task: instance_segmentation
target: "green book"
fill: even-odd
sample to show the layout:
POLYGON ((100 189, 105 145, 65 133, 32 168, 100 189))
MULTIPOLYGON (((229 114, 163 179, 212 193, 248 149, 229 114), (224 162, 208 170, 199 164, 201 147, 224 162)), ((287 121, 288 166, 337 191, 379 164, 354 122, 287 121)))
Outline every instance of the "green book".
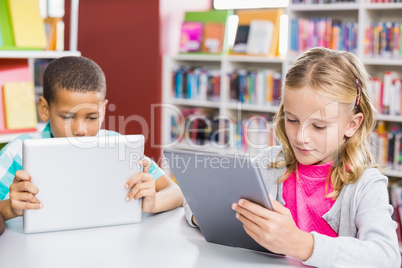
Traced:
POLYGON ((221 23, 226 24, 228 16, 233 15, 233 10, 212 10, 208 11, 191 12, 187 12, 186 11, 184 20, 187 21, 196 21, 204 23, 208 22, 213 23, 221 23))
POLYGON ((0 0, 0 28, 1 42, 0 49, 5 50, 1 47, 8 47, 7 50, 11 47, 15 47, 15 45, 12 27, 10 19, 9 11, 8 6, 8 1, 6 0, 0 0))

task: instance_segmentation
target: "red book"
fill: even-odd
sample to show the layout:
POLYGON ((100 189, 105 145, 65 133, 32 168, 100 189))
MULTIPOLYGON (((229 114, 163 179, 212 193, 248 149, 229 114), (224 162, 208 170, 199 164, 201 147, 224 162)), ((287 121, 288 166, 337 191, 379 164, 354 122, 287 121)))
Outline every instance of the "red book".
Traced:
MULTIPOLYGON (((5 59, 0 62, 0 120, 0 133, 15 133, 16 130, 12 130, 12 132, 7 132, 5 125, 5 116, 3 96, 3 85, 8 82, 13 82, 32 81, 31 75, 27 59, 5 59)), ((27 131, 22 131, 25 132, 27 131)))

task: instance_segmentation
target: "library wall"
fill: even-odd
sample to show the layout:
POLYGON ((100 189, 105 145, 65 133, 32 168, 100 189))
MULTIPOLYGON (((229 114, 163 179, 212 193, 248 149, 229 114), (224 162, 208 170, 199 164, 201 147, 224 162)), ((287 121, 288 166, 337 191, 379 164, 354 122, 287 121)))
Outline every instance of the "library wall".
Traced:
MULTIPOLYGON (((97 62, 105 72, 107 84, 107 98, 109 102, 104 128, 117 131, 123 134, 129 134, 148 133, 145 150, 145 154, 156 159, 160 156, 160 149, 151 147, 151 137, 158 144, 160 140, 160 115, 155 115, 155 121, 151 125, 151 104, 161 103, 161 60, 159 46, 159 0, 138 0, 134 1, 120 0, 99 0, 97 1, 80 1, 79 8, 78 50, 86 57, 90 58, 97 62), (142 119, 147 122, 145 131, 140 123, 142 119)), ((70 7, 70 0, 66 0, 66 25, 69 25, 70 7)), ((68 49, 68 37, 65 45, 68 49)), ((69 27, 66 27, 66 32, 69 33, 69 27)))

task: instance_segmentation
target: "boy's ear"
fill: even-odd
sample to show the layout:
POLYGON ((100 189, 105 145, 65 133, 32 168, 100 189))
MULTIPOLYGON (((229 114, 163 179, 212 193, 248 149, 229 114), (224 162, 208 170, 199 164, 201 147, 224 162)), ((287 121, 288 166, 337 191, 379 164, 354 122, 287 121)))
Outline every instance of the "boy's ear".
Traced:
POLYGON ((105 117, 106 110, 108 102, 108 101, 106 98, 103 102, 103 107, 100 109, 102 109, 101 113, 102 121, 102 123, 105 117))
POLYGON ((349 123, 347 130, 346 129, 345 136, 348 137, 352 137, 357 130, 360 126, 362 123, 364 117, 362 113, 356 113, 358 114, 354 114, 352 119, 349 123))
POLYGON ((43 96, 41 96, 38 101, 38 111, 40 119, 44 122, 45 122, 49 121, 50 117, 50 114, 48 102, 46 100, 43 96))

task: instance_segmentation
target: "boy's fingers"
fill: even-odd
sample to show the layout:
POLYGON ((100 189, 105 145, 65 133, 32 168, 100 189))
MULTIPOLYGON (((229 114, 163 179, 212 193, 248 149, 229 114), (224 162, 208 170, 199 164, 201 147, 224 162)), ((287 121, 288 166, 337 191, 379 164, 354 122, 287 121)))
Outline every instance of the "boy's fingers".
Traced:
POLYGON ((23 211, 21 210, 30 209, 40 209, 44 206, 43 205, 42 203, 33 203, 23 202, 19 202, 13 205, 14 210, 23 211))
POLYGON ((135 184, 142 180, 143 174, 141 171, 140 173, 138 173, 129 179, 124 186, 124 187, 128 189, 132 188, 135 184))
POLYGON ((18 181, 16 182, 23 181, 29 181, 31 180, 31 176, 26 171, 22 170, 18 170, 17 172, 16 170, 14 181, 18 181))
POLYGON ((30 201, 28 202, 36 204, 40 203, 39 199, 34 195, 30 193, 26 192, 19 192, 9 197, 13 200, 16 200, 18 202, 23 202, 30 201))
POLYGON ((16 182, 11 185, 10 186, 10 192, 27 192, 31 193, 35 195, 38 194, 39 190, 38 187, 37 187, 29 181, 18 181, 20 182, 16 182))
POLYGON ((139 190, 135 196, 134 195, 134 199, 136 199, 136 200, 143 197, 148 197, 154 195, 154 191, 152 189, 146 188, 148 189, 143 189, 139 190))
POLYGON ((131 199, 135 198, 135 197, 139 192, 144 190, 146 189, 150 189, 155 188, 154 184, 153 184, 150 182, 140 182, 142 183, 137 183, 132 189, 129 193, 126 198, 126 201, 130 201, 131 199))
POLYGON ((153 181, 153 177, 151 175, 141 172, 134 176, 128 181, 127 182, 124 186, 126 189, 129 189, 133 187, 139 182, 141 181, 143 183, 149 181, 153 181))
POLYGON ((139 162, 139 164, 143 166, 143 171, 144 173, 148 173, 150 169, 151 165, 150 161, 144 158, 145 159, 141 159, 139 162))

